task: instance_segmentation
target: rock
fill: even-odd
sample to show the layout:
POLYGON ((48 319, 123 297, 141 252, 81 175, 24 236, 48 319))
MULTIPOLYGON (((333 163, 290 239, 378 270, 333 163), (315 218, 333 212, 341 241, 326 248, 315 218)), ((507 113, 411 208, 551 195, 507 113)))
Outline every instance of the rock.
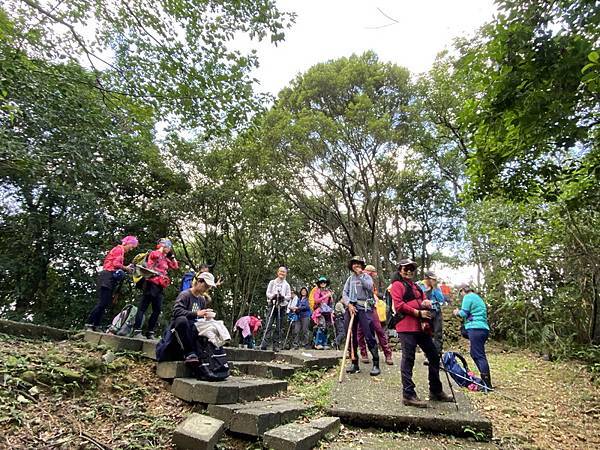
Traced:
POLYGON ((28 370, 26 371, 24 371, 21 375, 21 379, 29 383, 34 383, 36 379, 36 375, 35 372, 28 370))
POLYGON ((172 440, 174 446, 178 449, 208 450, 213 449, 225 430, 223 421, 204 415, 193 413, 175 429, 172 440))
POLYGON ((102 358, 106 364, 108 364, 112 363, 115 359, 116 357, 114 353, 110 350, 108 350, 102 357, 102 358))

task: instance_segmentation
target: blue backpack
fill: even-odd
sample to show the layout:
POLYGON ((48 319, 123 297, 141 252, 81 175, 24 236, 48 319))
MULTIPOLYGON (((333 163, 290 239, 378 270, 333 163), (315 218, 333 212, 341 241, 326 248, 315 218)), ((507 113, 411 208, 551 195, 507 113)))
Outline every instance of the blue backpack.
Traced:
POLYGON ((191 271, 184 274, 181 282, 180 291, 181 292, 185 290, 190 289, 192 286, 192 282, 195 275, 195 272, 191 271))
POLYGON ((449 351, 443 354, 442 360, 445 371, 450 374, 450 375, 459 386, 465 387, 473 391, 482 391, 486 392, 491 391, 487 386, 483 380, 477 377, 471 372, 469 371, 467 363, 464 357, 460 353, 449 351))

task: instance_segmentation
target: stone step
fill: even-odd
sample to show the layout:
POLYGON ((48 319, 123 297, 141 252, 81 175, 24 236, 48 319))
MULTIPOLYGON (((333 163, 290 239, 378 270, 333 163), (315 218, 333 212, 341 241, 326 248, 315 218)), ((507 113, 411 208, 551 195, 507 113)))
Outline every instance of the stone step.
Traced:
POLYGON ((273 362, 251 361, 231 361, 233 364, 233 368, 243 374, 266 378, 284 379, 293 375, 296 371, 300 370, 304 367, 300 365, 273 362))
POLYGON ((213 382, 198 380, 191 378, 176 378, 171 387, 171 392, 177 397, 189 402, 196 402, 206 404, 230 404, 247 401, 251 401, 275 395, 283 391, 287 390, 287 382, 282 380, 273 380, 269 379, 236 377, 232 376, 223 381, 213 382))
POLYGON ((208 414, 215 418, 222 420, 229 431, 235 433, 247 436, 256 437, 262 436, 265 432, 273 428, 296 419, 308 409, 306 405, 298 401, 282 399, 275 399, 262 401, 227 405, 209 405, 208 410, 208 414))
POLYGON ((298 365, 302 366, 307 369, 331 368, 338 366, 342 356, 341 352, 329 351, 325 354, 321 354, 320 351, 312 351, 298 352, 284 351, 276 354, 276 360, 285 362, 289 364, 298 365))
POLYGON ((137 339, 109 334, 90 331, 86 331, 84 337, 85 341, 95 345, 104 345, 109 347, 116 351, 121 351, 125 350, 132 351, 141 351, 145 341, 144 339, 137 339))
POLYGON ((274 428, 264 433, 263 440, 264 446, 270 449, 277 450, 309 450, 313 448, 317 445, 318 441, 328 435, 338 435, 340 428, 340 420, 336 417, 322 417, 305 423, 291 423, 274 428))
POLYGON ((250 349, 234 347, 225 347, 225 351, 226 351, 228 355, 228 359, 234 361, 273 361, 275 358, 275 353, 272 351, 264 350, 266 351, 250 349))
POLYGON ((224 432, 225 428, 224 422, 218 419, 205 415, 194 413, 186 418, 182 423, 178 425, 173 434, 172 441, 174 446, 180 450, 212 450, 224 432))

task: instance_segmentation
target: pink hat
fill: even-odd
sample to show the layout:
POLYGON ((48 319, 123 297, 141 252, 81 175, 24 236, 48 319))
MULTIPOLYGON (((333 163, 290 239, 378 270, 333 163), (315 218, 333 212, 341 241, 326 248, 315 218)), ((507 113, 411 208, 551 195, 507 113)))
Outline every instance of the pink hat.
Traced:
POLYGON ((131 246, 137 247, 138 245, 138 239, 134 236, 130 235, 125 237, 124 237, 121 242, 122 242, 122 245, 133 245, 131 246))

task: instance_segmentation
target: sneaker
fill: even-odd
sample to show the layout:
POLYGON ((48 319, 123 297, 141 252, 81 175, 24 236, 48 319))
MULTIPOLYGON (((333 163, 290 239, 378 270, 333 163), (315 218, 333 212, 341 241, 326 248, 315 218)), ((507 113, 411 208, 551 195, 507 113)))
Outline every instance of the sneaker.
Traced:
POLYGON ((326 345, 324 346, 323 347, 324 350, 329 350, 330 348, 330 346, 326 345))
POLYGON ((352 362, 350 368, 349 366, 346 370, 346 373, 352 374, 355 373, 360 373, 360 368, 359 370, 358 362, 352 362))
POLYGON ((429 397, 431 401, 444 402, 454 402, 454 398, 448 395, 443 391, 442 391, 439 393, 433 394, 435 393, 430 392, 429 397))
POLYGON ((403 405, 407 406, 411 406, 419 408, 426 408, 428 407, 427 402, 421 400, 416 396, 412 397, 409 398, 405 397, 404 397, 402 401, 403 405))
POLYGON ((323 348, 323 346, 321 345, 317 345, 316 344, 315 349, 320 350, 324 349, 323 348))
POLYGON ((190 353, 185 357, 184 364, 191 366, 198 366, 200 362, 197 355, 194 353, 190 353))
POLYGON ((267 350, 267 347, 266 346, 262 346, 261 345, 260 350, 265 351, 267 350))
POLYGON ((137 339, 145 339, 145 337, 142 333, 142 330, 134 330, 132 338, 137 339))
POLYGON ((147 339, 152 340, 156 339, 155 338, 155 333, 153 332, 148 332, 147 337, 147 339))
POLYGON ((392 355, 389 355, 385 357, 385 363, 388 365, 392 365, 394 364, 392 359, 392 355))
POLYGON ((90 324, 85 324, 84 328, 86 332, 87 331, 96 331, 96 327, 94 325, 90 324))

